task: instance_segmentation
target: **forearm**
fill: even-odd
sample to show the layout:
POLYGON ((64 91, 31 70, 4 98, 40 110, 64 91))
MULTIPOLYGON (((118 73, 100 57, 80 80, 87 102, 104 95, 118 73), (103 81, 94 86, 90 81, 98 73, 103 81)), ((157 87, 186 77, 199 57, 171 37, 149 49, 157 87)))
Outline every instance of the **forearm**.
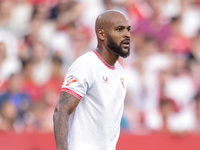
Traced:
POLYGON ((78 104, 80 100, 76 97, 66 92, 61 92, 61 94, 58 102, 55 109, 53 118, 54 120, 54 132, 56 144, 58 150, 68 150, 68 131, 69 129, 68 124, 68 120, 70 115, 74 110, 78 104))
POLYGON ((58 150, 68 150, 68 122, 69 115, 65 115, 67 114, 67 110, 66 109, 61 107, 61 108, 55 110, 54 117, 54 133, 56 144, 58 150))

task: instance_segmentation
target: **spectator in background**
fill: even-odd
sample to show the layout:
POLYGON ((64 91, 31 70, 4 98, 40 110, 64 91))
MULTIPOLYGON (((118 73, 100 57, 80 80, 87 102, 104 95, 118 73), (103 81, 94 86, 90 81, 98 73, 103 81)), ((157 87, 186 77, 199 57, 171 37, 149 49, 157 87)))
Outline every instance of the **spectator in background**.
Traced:
POLYGON ((147 3, 150 9, 149 14, 152 14, 147 18, 145 18, 138 22, 135 29, 138 33, 139 32, 145 36, 149 36, 155 38, 158 43, 160 48, 162 49, 165 41, 170 35, 170 28, 168 20, 165 16, 162 16, 160 7, 161 1, 159 1, 147 0, 147 3))
POLYGON ((74 61, 77 57, 83 54, 88 51, 92 47, 91 43, 92 37, 91 29, 87 26, 82 25, 80 24, 76 24, 75 22, 68 25, 68 28, 62 31, 57 31, 51 40, 51 44, 50 45, 52 53, 52 55, 55 55, 62 58, 63 60, 63 65, 65 69, 68 68, 70 63, 74 61))
MULTIPOLYGON (((37 30, 37 39, 43 42, 48 46, 49 42, 49 41, 53 35, 54 31, 55 33, 56 27, 56 22, 53 20, 49 20, 50 12, 51 14, 50 10, 50 6, 45 3, 39 3, 38 5, 34 6, 34 7, 31 20, 32 20, 34 24, 35 23, 36 26, 37 24, 39 28, 37 30)), ((32 30, 31 28, 30 30, 32 30)))
POLYGON ((27 61, 23 61, 23 73, 22 71, 24 79, 23 88, 24 90, 29 96, 32 104, 41 101, 42 92, 41 87, 36 84, 33 79, 33 75, 34 63, 32 60, 25 60, 27 61))
MULTIPOLYGON (((2 41, 0 44, 0 70, 1 70, 1 68, 6 57, 6 50, 5 45, 2 41)), ((2 87, 2 86, 4 82, 4 81, 0 75, 0 87, 2 87)), ((1 72, 1 71, 0 71, 0 72, 1 72)))
POLYGON ((199 7, 196 3, 196 0, 181 0, 181 4, 180 15, 182 18, 181 27, 183 35, 189 38, 191 38, 195 36, 198 31, 200 27, 200 16, 199 7))
POLYGON ((170 23, 171 29, 171 35, 166 41, 166 45, 167 45, 171 52, 185 55, 189 53, 191 48, 191 40, 183 34, 181 27, 181 24, 182 20, 181 16, 175 16, 177 17, 173 17, 170 23))
POLYGON ((161 99, 157 108, 145 113, 144 116, 144 123, 146 127, 151 131, 149 132, 156 132, 167 133, 167 134, 171 133, 170 127, 171 125, 170 123, 173 121, 177 121, 173 119, 174 114, 175 116, 175 111, 173 107, 173 105, 169 99, 161 99))
MULTIPOLYGON (((44 91, 43 91, 44 93, 43 94, 45 95, 49 93, 56 96, 52 96, 57 98, 54 99, 58 99, 59 98, 61 86, 63 82, 64 76, 63 69, 62 71, 62 66, 63 62, 61 58, 57 56, 53 56, 51 62, 51 74, 50 78, 47 82, 43 87, 44 91)), ((46 100, 48 100, 47 98, 46 100)), ((55 103, 54 101, 53 103, 55 103)))
MULTIPOLYGON (((1 92, 0 90, 0 94, 3 90, 5 88, 3 87, 6 83, 9 78, 11 74, 20 72, 21 70, 21 63, 17 57, 9 57, 8 54, 7 46, 4 42, 0 42, 0 87, 2 90, 1 92)), ((1 34, 0 32, 0 36, 1 38, 1 34)))
POLYGON ((36 41, 32 46, 32 57, 34 64, 32 75, 33 76, 33 80, 35 83, 37 85, 41 87, 42 86, 48 81, 51 75, 51 61, 49 51, 44 43, 39 41, 36 41))
POLYGON ((177 17, 175 16, 179 15, 181 9, 180 2, 183 0, 162 0, 161 3, 161 13, 165 16, 170 20, 170 18, 177 17))
POLYGON ((14 125, 18 115, 18 112, 15 106, 13 106, 9 101, 5 101, 7 102, 4 102, 2 106, 0 108, 0 133, 3 132, 13 132, 15 127, 14 125))
POLYGON ((194 79, 190 72, 188 72, 186 64, 187 62, 186 56, 182 55, 174 55, 173 62, 171 68, 171 76, 165 85, 165 94, 170 98, 172 98, 180 109, 184 108, 190 105, 191 101, 196 94, 198 90, 198 85, 196 81, 194 79))
POLYGON ((192 43, 191 50, 188 56, 188 66, 192 75, 200 86, 200 76, 199 78, 200 70, 200 29, 194 38, 193 37, 192 43))
POLYGON ((193 114, 194 120, 193 119, 194 122, 194 126, 193 133, 197 133, 196 134, 200 133, 200 94, 198 93, 195 97, 194 99, 195 103, 194 101, 195 105, 193 114))
POLYGON ((26 116, 26 121, 28 124, 28 131, 31 132, 35 131, 40 132, 52 132, 53 128, 53 122, 52 117, 56 103, 58 102, 54 100, 59 98, 61 86, 63 82, 64 76, 63 72, 62 71, 62 63, 63 63, 61 58, 57 56, 53 56, 51 60, 51 70, 50 77, 46 83, 42 86, 38 87, 30 78, 32 77, 31 71, 34 64, 32 61, 27 61, 25 67, 25 75, 27 75, 25 83, 26 83, 26 89, 28 86, 28 93, 32 96, 32 100, 31 107, 28 112, 26 116))
MULTIPOLYGON (((127 84, 128 82, 127 91, 127 96, 126 101, 128 101, 128 103, 127 107, 125 106, 129 111, 131 106, 132 108, 134 113, 137 113, 139 117, 133 117, 136 119, 133 126, 139 126, 140 130, 144 130, 139 132, 146 132, 144 128, 144 121, 143 117, 145 113, 149 113, 148 112, 158 108, 159 104, 159 98, 160 90, 158 78, 159 73, 162 69, 166 69, 170 64, 170 59, 160 50, 156 40, 154 38, 146 36, 146 37, 141 38, 139 43, 135 43, 140 45, 136 45, 135 49, 135 59, 133 63, 133 65, 129 65, 125 70, 127 77, 127 84)), ((131 115, 127 115, 129 119, 131 115)), ((131 110, 129 113, 131 114, 131 110)), ((127 112, 125 115, 128 114, 127 112)))
POLYGON ((104 4, 106 10, 115 9, 116 9, 117 4, 113 1, 115 0, 103 0, 103 4, 104 4))
POLYGON ((13 57, 11 58, 16 59, 17 59, 18 55, 18 40, 14 33, 10 30, 8 23, 10 20, 12 14, 13 2, 14 1, 1 0, 0 3, 0 42, 3 42, 6 46, 6 54, 7 58, 13 57))
POLYGON ((18 38, 19 39, 25 36, 29 23, 33 9, 33 7, 29 2, 28 0, 12 0, 13 4, 12 11, 9 23, 10 31, 12 31, 18 38))
POLYGON ((15 129, 16 132, 20 132, 24 131, 25 126, 24 119, 24 115, 28 109, 30 105, 30 101, 29 97, 23 90, 23 76, 20 74, 12 74, 9 79, 8 81, 7 88, 0 96, 0 106, 1 110, 0 111, 3 112, 3 116, 7 117, 11 117, 12 116, 12 121, 14 121, 13 119, 16 119, 15 129), (13 115, 14 114, 10 114, 11 116, 5 116, 4 112, 2 111, 7 111, 8 108, 8 111, 12 111, 16 112, 17 110, 17 114, 16 118, 13 115), (7 108, 4 108, 5 107, 7 108), (5 109, 7 110, 4 110, 5 109))
POLYGON ((73 46, 72 47, 71 51, 75 52, 74 53, 73 56, 74 54, 74 60, 83 54, 87 52, 91 49, 90 40, 91 42, 91 32, 90 28, 86 26, 82 26, 82 27, 75 25, 77 24, 73 24, 69 27, 68 32, 70 39, 70 44, 71 42, 73 46))
POLYGON ((4 29, 8 29, 9 31, 10 27, 10 20, 12 15, 13 1, 3 0, 1 0, 0 3, 0 19, 1 17, 0 23, 0 27, 1 25, 4 29))
POLYGON ((146 2, 146 0, 124 0, 121 2, 123 6, 126 11, 128 16, 129 16, 131 25, 133 26, 133 30, 134 29, 137 27, 138 23, 144 19, 147 19, 151 14, 149 12, 150 10, 146 2))
POLYGON ((53 7, 50 11, 50 19, 57 20, 57 28, 62 29, 67 27, 68 25, 68 24, 72 23, 76 21, 76 23, 79 19, 83 10, 83 5, 82 7, 81 3, 71 0, 58 0, 58 1, 57 5, 53 7))
POLYGON ((193 109, 193 105, 192 100, 198 91, 198 85, 194 79, 188 71, 186 67, 186 57, 183 55, 174 55, 173 62, 171 65, 169 69, 170 69, 167 76, 168 76, 162 84, 161 82, 161 96, 165 98, 171 99, 170 101, 172 105, 175 109, 174 108, 175 113, 171 116, 170 117, 168 125, 169 130, 171 133, 181 135, 192 131, 194 127, 193 117, 192 115, 194 111, 193 109))

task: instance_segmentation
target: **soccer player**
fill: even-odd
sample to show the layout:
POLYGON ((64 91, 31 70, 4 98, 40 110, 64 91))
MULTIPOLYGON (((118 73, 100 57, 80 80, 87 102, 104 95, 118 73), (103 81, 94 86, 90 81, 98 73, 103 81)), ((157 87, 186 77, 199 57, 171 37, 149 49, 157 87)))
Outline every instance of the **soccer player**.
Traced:
POLYGON ((62 85, 60 97, 55 109, 54 116, 54 130, 56 145, 58 150, 116 150, 116 144, 118 140, 120 132, 120 123, 124 106, 124 100, 126 92, 126 88, 123 70, 118 61, 119 56, 126 58, 130 52, 130 27, 128 19, 120 12, 115 10, 108 10, 97 17, 95 27, 98 43, 98 44, 96 49, 81 56, 71 65, 66 75, 63 85, 62 85))

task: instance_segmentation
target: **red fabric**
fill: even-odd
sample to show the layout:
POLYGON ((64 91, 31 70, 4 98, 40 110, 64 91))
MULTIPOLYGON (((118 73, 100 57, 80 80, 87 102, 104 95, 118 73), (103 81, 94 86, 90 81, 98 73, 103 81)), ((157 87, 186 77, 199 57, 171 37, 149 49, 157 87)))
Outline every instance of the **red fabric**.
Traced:
POLYGON ((52 77, 44 86, 44 91, 49 90, 55 91, 59 96, 60 94, 60 90, 64 80, 64 77, 62 78, 57 79, 52 77))
POLYGON ((73 95, 79 99, 81 100, 82 98, 82 96, 69 89, 65 88, 61 88, 63 89, 60 91, 64 91, 69 93, 73 95))
POLYGON ((110 69, 113 70, 115 69, 115 66, 111 66, 106 63, 101 57, 100 55, 99 57, 99 55, 95 50, 93 51, 102 62, 102 63, 110 69))
POLYGON ((37 4, 44 3, 53 4, 58 1, 56 0, 29 0, 30 3, 34 5, 39 5, 37 4))
POLYGON ((172 136, 163 134, 152 134, 144 136, 145 135, 134 135, 136 136, 129 134, 121 134, 117 146, 117 150, 160 150, 198 150, 200 149, 200 145, 198 144, 200 139, 200 135, 189 135, 181 137, 176 136, 172 136))
POLYGON ((8 81, 5 81, 1 83, 3 84, 0 86, 0 93, 1 93, 8 89, 8 81))
MULTIPOLYGON (((200 143, 199 145, 200 138, 200 134, 196 135, 187 135, 182 137, 178 137, 162 134, 137 135, 133 135, 125 133, 121 133, 118 141, 116 150, 199 150, 200 148, 200 143)), ((54 135, 53 133, 47 133, 43 134, 37 133, 25 133, 21 134, 7 133, 0 133, 0 149, 5 150, 29 150, 33 149, 42 150, 56 150, 56 146, 55 142, 54 135)))
POLYGON ((130 5, 127 9, 127 13, 128 12, 130 18, 134 18, 133 17, 135 18, 136 16, 136 22, 138 22, 143 19, 145 18, 140 12, 136 5, 134 4, 130 5))
POLYGON ((169 45, 170 45, 173 51, 173 52, 178 53, 186 53, 190 51, 191 44, 191 40, 183 36, 177 35, 173 36, 172 36, 169 41, 169 45))
POLYGON ((41 97, 41 91, 40 93, 41 90, 34 82, 30 81, 25 81, 23 87, 24 91, 29 95, 32 102, 35 102, 40 101, 41 97))

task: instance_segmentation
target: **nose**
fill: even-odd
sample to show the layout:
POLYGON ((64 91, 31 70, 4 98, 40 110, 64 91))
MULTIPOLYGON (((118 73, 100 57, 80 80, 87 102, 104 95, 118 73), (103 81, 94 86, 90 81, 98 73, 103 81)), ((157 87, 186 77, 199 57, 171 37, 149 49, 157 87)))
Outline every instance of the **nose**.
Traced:
POLYGON ((129 38, 131 37, 131 35, 129 31, 127 29, 124 35, 124 37, 129 38))

